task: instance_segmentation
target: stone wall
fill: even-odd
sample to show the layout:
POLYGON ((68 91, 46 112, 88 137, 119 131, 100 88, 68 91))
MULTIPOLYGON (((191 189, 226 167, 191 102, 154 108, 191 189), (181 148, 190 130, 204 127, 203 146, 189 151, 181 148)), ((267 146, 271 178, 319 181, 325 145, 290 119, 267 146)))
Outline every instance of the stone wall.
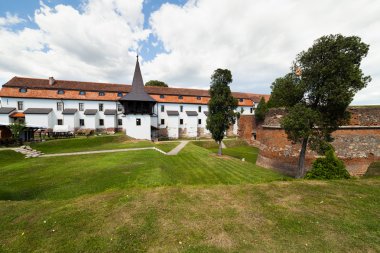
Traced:
MULTIPOLYGON (((332 134, 334 140, 332 143, 336 151, 338 157, 343 160, 347 168, 351 175, 363 175, 366 171, 369 165, 374 161, 380 160, 380 106, 374 107, 351 107, 348 109, 351 113, 351 119, 349 125, 343 126, 332 134)), ((269 111, 263 123, 256 126, 254 120, 243 119, 239 121, 240 127, 239 135, 243 138, 258 146, 261 150, 257 161, 258 165, 277 169, 288 175, 295 175, 297 167, 298 158, 300 150, 300 145, 291 143, 287 138, 285 131, 280 126, 281 118, 286 114, 285 110, 280 108, 276 108, 269 111), (250 130, 252 133, 256 132, 256 140, 249 134, 250 130)), ((309 170, 312 162, 318 155, 308 147, 305 166, 309 170)))

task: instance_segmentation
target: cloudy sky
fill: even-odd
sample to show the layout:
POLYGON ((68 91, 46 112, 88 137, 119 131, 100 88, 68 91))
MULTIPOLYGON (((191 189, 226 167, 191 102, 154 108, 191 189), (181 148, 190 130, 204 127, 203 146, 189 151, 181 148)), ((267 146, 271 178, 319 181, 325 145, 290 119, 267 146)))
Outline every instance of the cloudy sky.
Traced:
POLYGON ((194 88, 208 88, 211 74, 215 68, 229 68, 232 72, 234 81, 232 85, 232 90, 259 93, 270 93, 270 85, 274 79, 287 73, 297 53, 310 47, 315 39, 323 35, 339 33, 346 35, 357 35, 370 45, 369 55, 363 62, 362 67, 365 73, 372 76, 373 80, 367 87, 356 95, 353 104, 380 104, 380 1, 376 0, 251 0, 168 0, 16 0, 0 0, 0 84, 4 83, 14 76, 22 76, 44 78, 53 76, 58 79, 131 83, 136 53, 140 54, 144 80, 157 79, 167 82, 170 86, 194 88))

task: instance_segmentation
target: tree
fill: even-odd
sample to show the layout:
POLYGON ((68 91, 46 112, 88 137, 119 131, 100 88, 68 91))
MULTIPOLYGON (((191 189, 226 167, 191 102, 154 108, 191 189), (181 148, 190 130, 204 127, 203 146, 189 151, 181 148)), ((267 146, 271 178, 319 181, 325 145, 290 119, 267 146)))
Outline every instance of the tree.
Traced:
POLYGON ((255 111, 255 119, 259 122, 263 121, 265 118, 266 113, 268 109, 267 107, 267 103, 265 101, 264 97, 262 97, 255 111))
POLYGON ((353 36, 348 37, 337 35, 324 36, 315 41, 311 48, 298 54, 290 73, 272 83, 271 105, 286 107, 287 113, 281 123, 287 134, 289 140, 302 144, 299 159, 297 177, 304 177, 304 164, 307 145, 314 150, 322 152, 327 143, 332 141, 331 133, 337 130, 339 126, 348 122, 350 116, 346 109, 352 101, 355 93, 365 87, 371 80, 371 76, 365 76, 360 67, 361 61, 368 54, 369 46, 361 41, 359 37, 353 36))
POLYGON ((232 94, 229 85, 232 81, 232 75, 229 69, 216 69, 211 77, 211 84, 209 92, 211 97, 208 103, 209 113, 207 120, 206 128, 211 132, 213 138, 219 145, 218 155, 222 155, 222 141, 224 137, 226 131, 228 130, 229 126, 234 124, 237 116, 237 114, 235 111, 238 105, 238 100, 232 96, 232 94))
POLYGON ((8 126, 12 133, 12 135, 15 141, 19 141, 21 144, 20 137, 25 128, 25 124, 23 123, 19 123, 15 122, 17 123, 12 123, 8 126))
POLYGON ((269 108, 278 107, 283 107, 292 106, 301 101, 304 95, 304 88, 301 86, 303 85, 295 74, 290 73, 282 77, 278 78, 271 84, 272 92, 270 98, 267 105, 269 108))
POLYGON ((164 87, 168 87, 168 85, 164 82, 156 80, 151 80, 147 82, 146 81, 145 86, 153 86, 164 87))

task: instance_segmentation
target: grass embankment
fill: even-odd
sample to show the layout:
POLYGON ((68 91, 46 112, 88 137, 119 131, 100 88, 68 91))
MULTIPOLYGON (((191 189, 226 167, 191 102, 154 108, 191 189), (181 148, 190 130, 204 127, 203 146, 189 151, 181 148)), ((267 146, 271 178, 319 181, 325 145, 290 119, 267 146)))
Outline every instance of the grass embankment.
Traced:
POLYGON ((45 142, 35 143, 31 144, 31 147, 40 151, 47 154, 58 153, 80 152, 83 151, 108 150, 113 149, 136 148, 151 147, 156 147, 166 152, 168 152, 179 144, 179 142, 158 143, 154 143, 150 141, 140 141, 134 140, 124 135, 106 135, 102 136, 81 137, 69 139, 64 139, 50 140, 45 142))
POLYGON ((152 150, 121 153, 27 159, 12 151, 0 151, 0 252, 241 252, 380 252, 380 178, 328 181, 311 181, 295 180, 283 182, 280 174, 258 167, 253 163, 255 154, 250 152, 252 159, 247 156, 249 146, 243 146, 230 142, 224 152, 235 150, 237 158, 246 157, 247 163, 229 156, 217 157, 211 147, 206 149, 190 143, 176 156, 166 156, 152 150), (238 155, 239 149, 244 150, 238 155))
MULTIPOLYGON (((200 185, 233 184, 267 182, 275 180, 281 180, 284 176, 259 167, 251 163, 243 162, 233 158, 218 158, 210 151, 189 143, 177 156, 166 156, 152 150, 146 150, 133 152, 62 157, 51 157, 32 159, 25 159, 15 152, 15 160, 8 159, 9 165, 4 166, 1 171, 0 184, 0 199, 20 200, 37 198, 42 199, 62 199, 76 197, 83 194, 101 192, 111 188, 145 187, 179 185, 200 185)), ((9 152, 1 151, 0 160, 4 157, 9 157, 9 152)))
MULTIPOLYGON (((259 151, 259 149, 248 145, 245 141, 241 140, 235 140, 231 139, 229 140, 225 140, 223 141, 227 148, 222 150, 222 154, 240 159, 244 158, 245 160, 246 161, 255 164, 256 162, 259 151)), ((193 141, 193 144, 211 150, 212 152, 217 153, 218 151, 218 145, 216 142, 212 141, 193 141)))

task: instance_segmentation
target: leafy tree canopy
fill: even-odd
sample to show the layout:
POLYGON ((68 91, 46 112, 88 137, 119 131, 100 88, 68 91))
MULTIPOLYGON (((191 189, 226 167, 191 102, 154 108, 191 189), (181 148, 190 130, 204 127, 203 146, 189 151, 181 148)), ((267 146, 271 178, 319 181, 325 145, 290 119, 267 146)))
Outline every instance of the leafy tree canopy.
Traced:
POLYGON ((237 114, 236 115, 235 111, 238 105, 238 100, 232 96, 232 94, 229 85, 232 81, 232 75, 229 69, 216 69, 211 77, 211 84, 209 92, 211 97, 208 103, 209 113, 207 120, 206 128, 210 131, 214 140, 219 143, 219 150, 218 154, 221 155, 221 141, 223 140, 225 132, 226 132, 230 125, 235 123, 236 118, 237 114))
POLYGON ((371 76, 365 76, 360 67, 361 61, 367 55, 369 48, 368 44, 363 43, 359 37, 354 36, 346 37, 339 34, 324 36, 314 42, 313 46, 306 51, 301 52, 296 59, 290 73, 281 78, 276 79, 272 86, 272 92, 269 106, 286 107, 288 114, 283 118, 282 125, 291 141, 302 143, 302 148, 300 154, 298 176, 300 177, 304 175, 303 167, 306 149, 308 142, 314 150, 322 150, 319 148, 324 142, 332 140, 331 133, 337 129, 341 125, 347 123, 349 119, 349 115, 346 110, 348 106, 352 101, 355 93, 365 87, 371 80, 371 76))
POLYGON ((264 97, 262 97, 255 111, 255 119, 259 122, 264 120, 265 119, 265 115, 267 111, 268 110, 266 101, 265 101, 264 97))
POLYGON ((161 81, 155 80, 151 80, 147 82, 146 81, 145 86, 152 86, 165 87, 169 87, 166 83, 161 81))

